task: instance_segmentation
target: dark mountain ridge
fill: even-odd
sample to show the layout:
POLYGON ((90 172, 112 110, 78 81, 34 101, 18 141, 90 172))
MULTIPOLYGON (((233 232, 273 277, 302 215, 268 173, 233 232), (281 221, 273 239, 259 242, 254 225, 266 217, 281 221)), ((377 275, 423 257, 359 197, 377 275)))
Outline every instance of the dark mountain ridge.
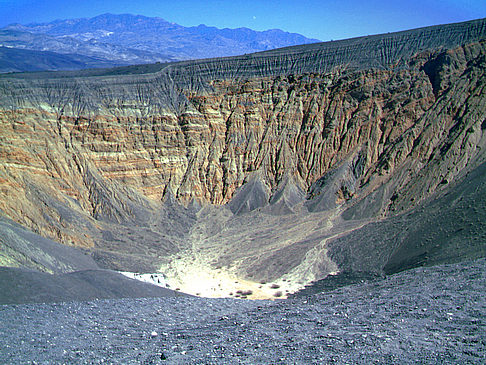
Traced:
MULTIPOLYGON (((486 34, 486 18, 472 21, 435 26, 404 31, 335 41, 293 46, 233 57, 216 58, 138 66, 130 66, 112 69, 49 73, 45 75, 49 78, 88 77, 93 76, 117 76, 139 74, 157 74, 161 77, 170 79, 164 81, 182 83, 195 83, 205 80, 270 76, 308 73, 313 72, 319 73, 328 72, 337 66, 345 70, 356 70, 368 68, 393 69, 410 67, 406 61, 415 54, 427 50, 445 50, 483 39, 486 34)), ((13 77, 22 78, 44 78, 44 74, 40 73, 31 74, 25 73, 13 77)))
MULTIPOLYGON (((112 65, 138 64, 235 55, 271 49, 291 45, 311 43, 317 41, 297 34, 274 30, 259 32, 245 28, 231 29, 220 29, 203 25, 195 27, 185 27, 156 18, 126 14, 120 15, 106 14, 91 18, 60 20, 49 23, 23 25, 15 24, 4 27, 0 32, 0 44, 4 46, 35 51, 48 51, 64 54, 74 54, 78 56, 95 57, 105 61, 110 61, 112 65)), ((6 72, 11 69, 1 66, 0 71, 6 72)), ((69 65, 59 65, 58 69, 69 68, 69 65)), ((31 68, 24 68, 25 71, 35 71, 31 68)), ((95 67, 104 67, 101 63, 95 67)), ((50 70, 56 69, 51 66, 50 70)))
POLYGON ((72 70, 92 68, 103 68, 117 66, 120 62, 111 62, 108 60, 99 59, 92 57, 84 56, 80 56, 73 54, 59 54, 54 52, 44 51, 37 51, 14 48, 0 47, 0 62, 2 65, 2 72, 22 72, 27 70, 32 71, 38 71, 68 69, 72 70))

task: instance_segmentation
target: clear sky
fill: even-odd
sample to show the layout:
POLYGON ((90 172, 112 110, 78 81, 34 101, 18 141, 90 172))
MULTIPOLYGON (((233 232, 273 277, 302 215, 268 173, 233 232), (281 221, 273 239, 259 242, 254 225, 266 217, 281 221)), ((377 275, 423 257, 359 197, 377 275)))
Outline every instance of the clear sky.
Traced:
POLYGON ((278 28, 286 31, 300 33, 308 37, 323 40, 340 39, 356 36, 390 32, 424 26, 456 22, 486 17, 486 0, 405 0, 399 1, 387 0, 208 0, 31 0, 0 0, 0 27, 13 23, 47 22, 57 19, 91 17, 105 13, 121 14, 126 13, 155 16, 186 26, 204 24, 221 28, 231 28, 246 27, 257 30, 278 28))

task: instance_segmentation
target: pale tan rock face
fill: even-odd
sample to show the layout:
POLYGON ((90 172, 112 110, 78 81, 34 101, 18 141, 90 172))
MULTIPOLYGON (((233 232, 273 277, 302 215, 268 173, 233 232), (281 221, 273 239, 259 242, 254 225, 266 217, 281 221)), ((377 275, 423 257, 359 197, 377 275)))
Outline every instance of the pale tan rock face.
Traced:
MULTIPOLYGON (((386 145, 393 144, 397 137, 413 125, 434 102, 435 98, 427 76, 422 72, 415 70, 395 73, 391 71, 365 71, 346 74, 306 75, 276 78, 257 79, 235 85, 227 82, 213 83, 215 91, 206 97, 191 94, 190 99, 201 114, 203 120, 213 132, 215 144, 213 159, 200 164, 207 164, 222 172, 223 182, 222 195, 207 195, 211 202, 225 202, 230 199, 235 189, 242 184, 248 172, 262 170, 266 183, 274 190, 285 174, 291 174, 305 190, 327 171, 340 163, 358 149, 366 149, 366 170, 379 160, 386 145)), ((208 194, 215 189, 206 185, 208 194)))
MULTIPOLYGON (((249 173, 261 170, 269 187, 274 190, 285 173, 291 174, 305 190, 326 172, 360 149, 366 158, 365 172, 379 161, 393 168, 412 152, 410 144, 426 130, 432 134, 437 128, 446 129, 451 126, 433 120, 437 103, 448 103, 435 94, 429 78, 421 67, 429 60, 422 54, 411 61, 415 66, 408 70, 372 70, 277 77, 256 78, 240 81, 211 81, 213 91, 203 93, 184 91, 191 105, 180 115, 167 113, 140 117, 133 111, 133 116, 115 117, 100 116, 62 117, 58 121, 55 115, 25 110, 4 114, 4 136, 10 129, 11 147, 5 147, 5 164, 16 160, 31 161, 40 172, 63 179, 73 175, 74 157, 64 154, 63 150, 74 149, 98 168, 104 178, 134 188, 150 199, 160 200, 168 185, 180 200, 187 203, 192 199, 215 204, 223 204, 229 201, 238 187, 242 185, 249 173), (397 162, 395 155, 388 157, 398 140, 408 145, 397 162), (63 170, 58 171, 53 164, 45 163, 57 152, 62 154, 63 170), (44 157, 33 147, 48 140, 55 148, 42 146, 44 157), (410 137, 404 141, 404 132, 410 137)), ((469 87, 480 87, 459 80, 468 62, 462 48, 450 52, 460 70, 445 74, 449 83, 461 82, 441 98, 463 97, 469 87)), ((441 117, 452 120, 457 110, 441 111, 441 117)), ((414 150, 415 154, 427 156, 430 152, 414 150)), ((427 143, 429 149, 434 148, 436 143, 427 143)))
POLYGON ((68 84, 52 83, 19 82, 11 100, 25 98, 14 108, 4 107, 0 112, 0 211, 35 231, 64 243, 106 249, 101 233, 106 227, 103 218, 120 224, 139 214, 137 206, 151 214, 161 206, 160 201, 171 195, 186 206, 194 200, 201 204, 223 205, 230 201, 239 187, 255 175, 267 187, 270 199, 282 182, 289 178, 298 188, 315 198, 322 192, 311 187, 326 174, 336 170, 335 189, 329 192, 330 204, 347 210, 352 219, 387 216, 412 207, 455 179, 473 160, 480 159, 484 138, 486 45, 483 41, 448 50, 425 51, 415 54, 399 67, 352 69, 337 67, 329 72, 274 76, 257 76, 244 79, 209 79, 205 88, 181 87, 170 92, 185 96, 185 102, 174 107, 154 105, 161 87, 156 78, 98 80, 94 78, 75 82, 80 87, 66 96, 68 84), (379 193, 380 201, 370 210, 367 203, 379 193), (68 207, 70 214, 60 214, 68 207))

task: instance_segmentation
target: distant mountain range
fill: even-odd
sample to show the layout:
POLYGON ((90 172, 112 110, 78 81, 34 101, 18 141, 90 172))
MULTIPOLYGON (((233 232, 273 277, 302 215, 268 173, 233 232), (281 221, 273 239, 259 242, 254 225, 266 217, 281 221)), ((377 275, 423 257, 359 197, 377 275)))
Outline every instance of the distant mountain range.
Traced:
POLYGON ((259 32, 247 28, 229 29, 220 29, 203 25, 195 27, 186 27, 157 18, 126 14, 121 15, 105 14, 92 18, 58 20, 48 23, 31 24, 27 25, 15 24, 0 29, 0 72, 36 71, 41 70, 61 70, 116 66, 160 62, 168 62, 184 60, 229 56, 268 50, 288 46, 320 42, 316 39, 310 39, 298 34, 275 29, 259 32))

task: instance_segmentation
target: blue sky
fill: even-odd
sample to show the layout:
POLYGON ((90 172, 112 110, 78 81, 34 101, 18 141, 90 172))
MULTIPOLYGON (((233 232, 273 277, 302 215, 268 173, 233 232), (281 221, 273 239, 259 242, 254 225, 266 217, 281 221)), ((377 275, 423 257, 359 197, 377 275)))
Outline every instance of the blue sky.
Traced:
POLYGON ((308 37, 326 40, 347 38, 355 36, 383 33, 414 28, 423 26, 456 22, 486 17, 486 0, 463 0, 457 1, 443 0, 439 1, 425 0, 396 1, 390 0, 253 0, 246 1, 238 0, 150 0, 146 1, 128 0, 39 0, 0 0, 0 27, 12 23, 48 22, 57 19, 91 17, 109 12, 115 14, 127 13, 161 17, 166 20, 186 26, 204 24, 221 28, 231 28, 246 27, 257 30, 278 28, 286 31, 300 33, 308 37))

